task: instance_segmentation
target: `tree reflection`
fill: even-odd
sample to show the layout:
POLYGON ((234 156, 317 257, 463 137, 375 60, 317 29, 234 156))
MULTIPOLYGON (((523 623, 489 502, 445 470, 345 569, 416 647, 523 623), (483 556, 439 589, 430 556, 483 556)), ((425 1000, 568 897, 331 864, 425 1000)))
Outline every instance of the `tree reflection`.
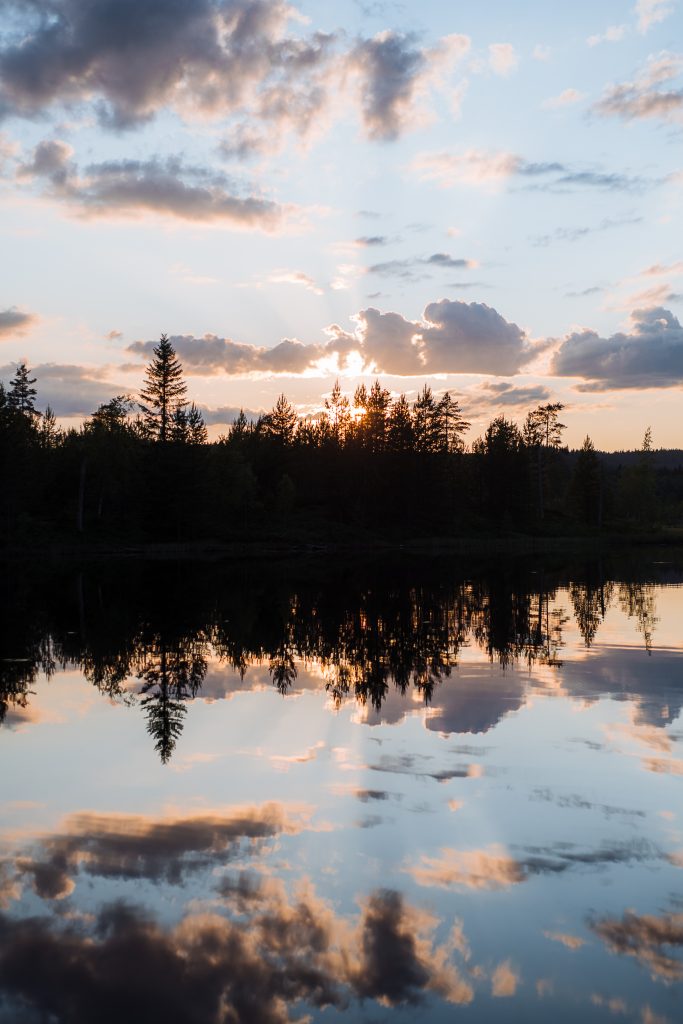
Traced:
POLYGON ((399 567, 380 565, 333 570, 317 564, 294 579, 289 566, 156 565, 93 569, 73 575, 27 578, 8 588, 0 632, 0 721, 12 706, 24 708, 41 674, 49 679, 59 667, 76 667, 101 692, 111 699, 143 705, 153 743, 163 764, 169 762, 183 727, 187 705, 202 689, 210 658, 244 676, 250 665, 266 665, 275 688, 284 695, 291 691, 302 668, 315 666, 336 706, 350 698, 379 711, 392 688, 403 694, 416 690, 427 705, 458 664, 463 648, 475 646, 504 670, 514 664, 559 666, 567 615, 557 591, 567 586, 576 622, 587 647, 593 644, 616 589, 621 608, 636 620, 647 650, 651 649, 656 616, 654 584, 646 582, 610 582, 609 571, 599 563, 586 565, 568 577, 562 570, 535 569, 513 561, 466 572, 461 567, 425 562, 399 567))

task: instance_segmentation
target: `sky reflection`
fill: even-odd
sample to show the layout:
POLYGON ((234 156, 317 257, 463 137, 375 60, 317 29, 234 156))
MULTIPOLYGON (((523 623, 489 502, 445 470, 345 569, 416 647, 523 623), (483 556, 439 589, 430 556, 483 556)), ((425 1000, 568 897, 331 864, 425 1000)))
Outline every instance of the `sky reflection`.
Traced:
POLYGON ((0 778, 0 1021, 21 1024, 154 1019, 222 1024, 311 1020, 450 1020, 457 1005, 474 1021, 613 1020, 676 1023, 683 993, 683 827, 680 816, 683 751, 680 624, 683 588, 649 565, 632 574, 568 570, 450 571, 443 567, 392 577, 382 593, 367 572, 342 576, 333 594, 313 578, 270 575, 270 588, 208 571, 197 602, 181 601, 195 583, 191 569, 150 597, 136 592, 134 570, 113 583, 104 569, 24 592, 3 618, 1 674, 5 709, 0 778))

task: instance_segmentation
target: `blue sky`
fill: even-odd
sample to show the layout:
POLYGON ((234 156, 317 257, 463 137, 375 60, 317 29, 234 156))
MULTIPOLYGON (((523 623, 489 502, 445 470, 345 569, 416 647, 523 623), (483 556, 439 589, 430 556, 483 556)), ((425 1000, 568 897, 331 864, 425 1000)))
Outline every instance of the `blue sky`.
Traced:
POLYGON ((536 3, 336 3, 289 5, 271 0, 36 0, 4 4, 0 42, 0 234, 6 256, 0 299, 0 377, 7 379, 22 357, 36 368, 40 397, 65 418, 81 418, 116 392, 137 392, 151 343, 164 331, 175 338, 195 397, 218 432, 239 408, 268 409, 282 390, 305 412, 314 412, 338 375, 349 393, 360 379, 380 374, 394 392, 413 396, 424 384, 459 395, 477 434, 499 412, 521 420, 529 407, 551 398, 565 402, 568 443, 579 444, 587 431, 603 448, 636 447, 651 424, 656 446, 679 446, 683 368, 681 213, 683 202, 683 18, 678 0, 559 5, 536 3))

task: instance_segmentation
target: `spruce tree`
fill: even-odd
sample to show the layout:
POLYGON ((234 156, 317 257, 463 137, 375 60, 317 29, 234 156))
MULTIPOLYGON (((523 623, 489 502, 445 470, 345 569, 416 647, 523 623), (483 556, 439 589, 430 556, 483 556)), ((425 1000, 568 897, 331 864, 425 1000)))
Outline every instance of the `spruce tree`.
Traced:
POLYGON ((26 363, 22 362, 18 366, 14 377, 11 382, 7 398, 7 403, 10 409, 19 412, 30 419, 37 415, 34 402, 37 392, 32 385, 36 383, 36 378, 30 378, 26 363))
POLYGON ((153 350, 153 358, 146 371, 144 385, 140 394, 142 400, 139 404, 148 436, 157 441, 164 443, 171 439, 176 414, 187 405, 184 397, 187 391, 187 386, 183 378, 182 366, 167 335, 162 334, 158 343, 153 350))

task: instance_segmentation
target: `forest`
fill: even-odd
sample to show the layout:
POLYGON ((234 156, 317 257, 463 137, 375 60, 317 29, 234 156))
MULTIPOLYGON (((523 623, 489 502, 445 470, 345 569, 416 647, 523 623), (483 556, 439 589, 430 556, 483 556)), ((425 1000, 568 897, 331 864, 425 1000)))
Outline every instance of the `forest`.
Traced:
MULTIPOLYGON (((561 666, 568 629, 573 618, 586 649, 600 642, 605 615, 615 604, 634 621, 644 650, 650 651, 657 620, 654 583, 680 581, 680 561, 643 565, 624 556, 581 559, 568 566, 561 560, 505 558, 474 560, 409 557, 399 561, 385 554, 384 558, 272 560, 255 568, 251 561, 231 563, 104 561, 82 567, 46 564, 11 567, 0 584, 0 723, 19 723, 41 684, 65 669, 76 667, 96 690, 110 700, 142 707, 151 739, 163 763, 171 758, 193 698, 216 699, 259 684, 271 685, 284 696, 297 691, 297 677, 311 671, 336 708, 349 700, 380 710, 392 691, 415 694, 428 706, 454 671, 468 647, 501 667, 561 666)), ((480 696, 453 682, 454 730, 481 734, 520 705, 526 680, 513 672, 500 694, 483 685, 480 696)), ((647 714, 658 723, 673 721, 681 709, 681 692, 658 698, 651 672, 643 666, 643 686, 651 686, 647 714)), ((585 699, 594 701, 598 684, 591 676, 585 699)))
POLYGON ((337 382, 317 416, 300 418, 283 393, 271 411, 251 421, 241 412, 227 433, 210 442, 200 409, 190 401, 181 363, 167 335, 160 336, 137 397, 119 394, 97 408, 79 428, 60 429, 51 409, 37 411, 38 383, 24 362, 6 387, 0 383, 0 541, 6 549, 53 541, 117 543, 275 541, 320 543, 523 534, 565 536, 675 530, 683 520, 683 459, 654 450, 649 428, 638 453, 600 453, 588 435, 578 452, 564 446, 561 403, 543 404, 529 411, 521 424, 497 415, 479 438, 466 442, 469 427, 458 400, 448 392, 436 397, 426 384, 411 404, 403 394, 394 399, 380 381, 357 388, 351 401, 337 382))

